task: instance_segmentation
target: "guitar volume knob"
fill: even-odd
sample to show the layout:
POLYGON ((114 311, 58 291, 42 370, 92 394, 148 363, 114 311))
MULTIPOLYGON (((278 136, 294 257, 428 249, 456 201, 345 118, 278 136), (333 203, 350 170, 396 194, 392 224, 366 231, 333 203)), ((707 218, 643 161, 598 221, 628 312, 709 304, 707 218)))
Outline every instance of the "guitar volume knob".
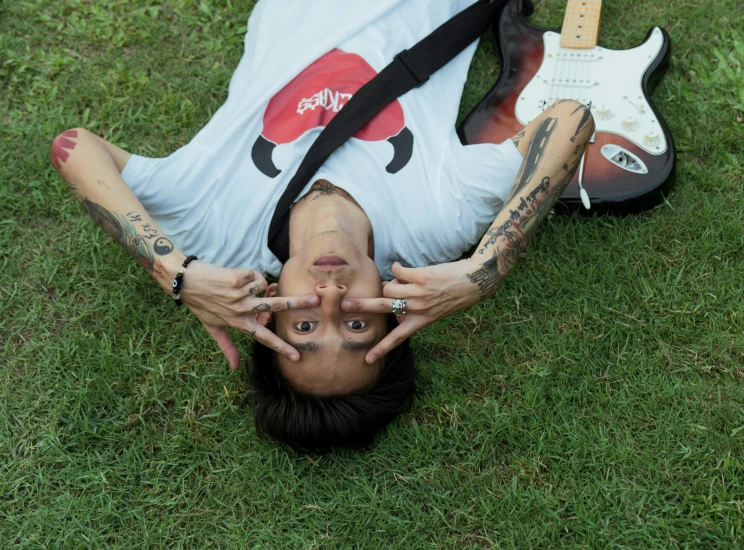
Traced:
POLYGON ((635 117, 631 116, 627 116, 629 117, 624 118, 621 125, 623 129, 628 130, 634 130, 638 128, 638 122, 635 117))
POLYGON ((658 145, 660 142, 660 137, 657 131, 651 131, 644 136, 643 140, 645 144, 650 145, 658 145))
POLYGON ((606 120, 611 119, 613 115, 611 109, 602 103, 596 110, 596 115, 598 119, 602 120, 606 120))

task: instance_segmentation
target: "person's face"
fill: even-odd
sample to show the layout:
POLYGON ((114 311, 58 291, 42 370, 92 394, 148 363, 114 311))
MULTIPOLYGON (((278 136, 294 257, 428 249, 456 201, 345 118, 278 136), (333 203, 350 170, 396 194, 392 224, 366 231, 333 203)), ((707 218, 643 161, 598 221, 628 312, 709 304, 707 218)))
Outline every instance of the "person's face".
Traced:
POLYGON ((278 284, 270 285, 266 296, 294 296, 316 293, 321 301, 316 308, 274 312, 276 334, 300 352, 300 361, 290 362, 279 356, 277 360, 284 376, 300 391, 316 395, 344 394, 363 387, 374 381, 380 370, 380 362, 370 365, 365 362, 365 355, 385 334, 387 326, 385 314, 353 313, 341 311, 341 303, 344 298, 370 298, 382 296, 381 278, 373 261, 363 253, 346 233, 334 231, 318 234, 297 254, 284 264, 278 284))

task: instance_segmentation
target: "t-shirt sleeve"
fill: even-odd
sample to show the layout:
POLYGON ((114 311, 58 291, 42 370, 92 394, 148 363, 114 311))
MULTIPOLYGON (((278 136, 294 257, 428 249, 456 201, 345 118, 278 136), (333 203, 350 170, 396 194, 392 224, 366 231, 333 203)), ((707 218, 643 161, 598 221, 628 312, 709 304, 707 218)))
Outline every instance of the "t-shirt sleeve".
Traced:
POLYGON ((121 174, 122 178, 138 199, 144 208, 165 234, 180 248, 193 246, 197 233, 193 230, 204 218, 215 192, 219 187, 219 177, 213 163, 211 153, 192 143, 165 158, 156 159, 132 155, 121 174))
POLYGON ((523 157, 510 138, 499 144, 486 143, 463 146, 453 132, 453 136, 445 148, 440 176, 448 180, 449 184, 459 189, 472 208, 478 212, 486 210, 490 213, 497 212, 501 209, 509 194, 522 163, 523 157))
POLYGON ((121 174, 122 178, 133 193, 142 203, 145 199, 147 190, 151 179, 157 168, 158 164, 160 164, 166 159, 157 159, 144 157, 139 155, 133 154, 125 166, 121 174))

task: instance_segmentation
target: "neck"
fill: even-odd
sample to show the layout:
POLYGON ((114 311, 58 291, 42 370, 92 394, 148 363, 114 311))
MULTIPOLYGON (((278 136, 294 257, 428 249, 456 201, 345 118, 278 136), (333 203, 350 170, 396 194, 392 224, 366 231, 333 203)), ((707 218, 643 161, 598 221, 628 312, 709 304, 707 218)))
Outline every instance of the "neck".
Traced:
POLYGON ((365 255, 372 258, 374 253, 372 228, 368 218, 362 209, 347 192, 325 180, 319 180, 312 185, 311 190, 292 206, 290 213, 289 235, 290 239, 290 257, 296 255, 312 239, 321 233, 340 232, 348 235, 365 255))
POLYGON ((567 6, 561 33, 561 47, 572 49, 589 49, 594 48, 597 44, 600 21, 600 16, 602 0, 569 0, 567 6))

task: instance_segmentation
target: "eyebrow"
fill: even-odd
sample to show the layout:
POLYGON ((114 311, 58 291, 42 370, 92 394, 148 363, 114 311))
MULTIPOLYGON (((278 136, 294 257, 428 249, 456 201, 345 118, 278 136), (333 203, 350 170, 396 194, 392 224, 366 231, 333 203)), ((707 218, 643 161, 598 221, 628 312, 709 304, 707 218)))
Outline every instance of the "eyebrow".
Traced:
POLYGON ((345 340, 342 345, 342 349, 349 351, 365 351, 372 348, 378 341, 379 343, 379 339, 376 335, 369 339, 360 341, 354 340, 345 340))
MULTIPOLYGON (((370 349, 380 341, 380 339, 376 334, 372 338, 365 340, 358 341, 356 340, 345 340, 342 344, 342 349, 352 352, 357 351, 365 351, 370 349)), ((322 350, 322 345, 316 341, 304 342, 294 342, 287 339, 287 343, 296 349, 301 352, 316 352, 322 350)))

